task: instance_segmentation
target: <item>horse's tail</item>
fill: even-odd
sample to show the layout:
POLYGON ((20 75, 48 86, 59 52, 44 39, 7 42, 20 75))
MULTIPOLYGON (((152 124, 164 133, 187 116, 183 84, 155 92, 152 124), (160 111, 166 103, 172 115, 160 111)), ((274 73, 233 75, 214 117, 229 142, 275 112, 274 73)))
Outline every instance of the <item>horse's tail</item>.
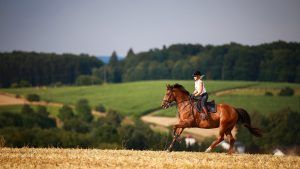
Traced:
POLYGON ((251 119, 249 115, 246 110, 245 110, 241 108, 236 108, 236 110, 238 114, 238 122, 242 123, 249 131, 250 133, 257 137, 262 137, 262 130, 258 128, 256 128, 252 126, 251 125, 251 119))

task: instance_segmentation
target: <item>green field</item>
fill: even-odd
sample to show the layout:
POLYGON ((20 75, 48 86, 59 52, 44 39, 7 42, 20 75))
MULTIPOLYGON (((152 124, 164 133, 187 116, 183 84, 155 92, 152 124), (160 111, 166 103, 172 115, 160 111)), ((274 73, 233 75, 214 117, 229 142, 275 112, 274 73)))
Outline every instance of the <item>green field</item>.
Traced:
MULTIPOLYGON (((125 83, 115 84, 106 84, 99 86, 81 86, 83 87, 72 86, 53 88, 54 87, 40 88, 31 88, 9 89, 0 89, 0 92, 7 92, 17 94, 24 96, 30 93, 35 93, 41 96, 41 99, 52 102, 58 102, 75 105, 76 101, 82 98, 88 99, 91 106, 93 107, 100 103, 104 104, 108 108, 114 109, 125 115, 139 116, 154 109, 159 108, 166 89, 165 85, 168 83, 172 84, 179 83, 186 87, 191 93, 194 85, 192 81, 159 80, 161 81, 145 81, 125 83)), ((300 98, 298 94, 295 96, 290 97, 268 96, 247 94, 247 95, 231 93, 219 96, 215 95, 217 91, 221 91, 229 89, 240 88, 258 88, 274 90, 287 86, 291 87, 298 91, 300 88, 299 84, 282 83, 256 82, 232 81, 206 81, 206 86, 207 90, 210 94, 210 99, 215 99, 217 103, 227 103, 237 107, 241 107, 245 108, 249 111, 258 111, 263 113, 267 113, 280 110, 281 109, 289 107, 294 110, 300 111, 300 98)), ((175 110, 169 109, 171 110, 163 110, 158 112, 159 115, 175 116, 175 110)))
MULTIPOLYGON (((7 106, 0 106, 0 113, 3 112, 13 112, 17 113, 21 112, 22 106, 24 105, 9 105, 7 106)), ((59 107, 50 106, 46 106, 48 112, 52 115, 56 116, 59 110, 59 107)), ((39 106, 33 105, 29 106, 31 107, 36 111, 38 107, 39 106)))
MULTIPOLYGON (((268 113, 279 111, 286 108, 290 108, 292 110, 300 112, 300 97, 298 96, 288 97, 280 96, 282 97, 276 96, 245 96, 247 95, 241 96, 237 95, 219 96, 214 96, 214 95, 209 98, 216 100, 216 103, 224 103, 229 104, 235 107, 238 107, 243 108, 250 112, 257 112, 261 113, 265 115, 270 114, 268 113)), ((176 116, 177 109, 175 106, 164 111, 163 109, 156 111, 153 115, 161 116, 165 116, 172 117, 176 116)))

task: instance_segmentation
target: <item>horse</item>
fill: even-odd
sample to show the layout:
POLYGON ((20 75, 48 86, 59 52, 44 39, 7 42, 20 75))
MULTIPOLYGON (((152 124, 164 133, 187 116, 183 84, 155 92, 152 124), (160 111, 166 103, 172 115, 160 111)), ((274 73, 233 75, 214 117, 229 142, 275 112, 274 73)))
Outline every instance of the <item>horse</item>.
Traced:
POLYGON ((262 133, 261 129, 252 126, 250 117, 246 110, 239 108, 235 108, 232 106, 225 104, 216 104, 217 111, 214 113, 209 113, 208 119, 204 119, 200 118, 200 112, 198 112, 194 103, 193 98, 192 100, 189 93, 182 85, 175 83, 177 84, 171 85, 167 84, 167 89, 162 102, 161 107, 165 109, 169 108, 171 105, 171 103, 175 101, 178 107, 178 117, 179 121, 177 125, 176 123, 173 128, 173 139, 167 151, 171 152, 175 142, 180 140, 178 139, 181 134, 185 128, 203 128, 208 129, 215 128, 219 128, 218 137, 212 143, 204 152, 211 152, 218 144, 224 140, 224 133, 229 140, 230 147, 228 151, 228 155, 234 153, 234 144, 235 140, 232 134, 233 129, 237 123, 242 123, 249 131, 253 135, 257 137, 262 137, 262 133))

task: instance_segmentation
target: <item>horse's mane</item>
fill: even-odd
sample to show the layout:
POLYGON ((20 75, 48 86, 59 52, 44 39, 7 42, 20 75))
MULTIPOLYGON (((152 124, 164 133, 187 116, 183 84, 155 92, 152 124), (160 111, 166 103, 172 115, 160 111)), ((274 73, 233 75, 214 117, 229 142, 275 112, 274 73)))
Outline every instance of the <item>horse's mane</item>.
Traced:
POLYGON ((185 93, 185 94, 190 95, 190 93, 181 85, 177 83, 176 83, 171 87, 179 89, 185 93))

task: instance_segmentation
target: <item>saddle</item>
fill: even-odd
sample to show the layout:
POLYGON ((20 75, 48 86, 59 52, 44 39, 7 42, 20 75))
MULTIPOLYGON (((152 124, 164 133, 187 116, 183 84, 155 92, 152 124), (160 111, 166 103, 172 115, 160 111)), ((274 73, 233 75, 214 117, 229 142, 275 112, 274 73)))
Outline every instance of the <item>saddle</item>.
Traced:
MULTIPOLYGON (((213 100, 209 102, 206 102, 206 107, 209 113, 213 113, 217 112, 217 108, 214 100, 213 100)), ((202 102, 198 101, 194 104, 197 106, 195 106, 198 112, 202 112, 202 108, 201 103, 202 102)))

